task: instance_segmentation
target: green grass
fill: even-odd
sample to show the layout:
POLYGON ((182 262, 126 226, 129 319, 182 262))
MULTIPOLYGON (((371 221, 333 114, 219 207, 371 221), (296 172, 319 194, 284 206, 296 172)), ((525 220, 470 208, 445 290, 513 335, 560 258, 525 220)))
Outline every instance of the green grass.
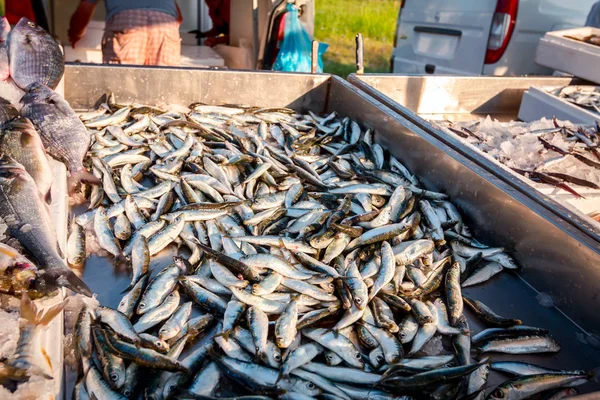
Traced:
POLYGON ((329 48, 324 56, 324 72, 346 77, 350 73, 355 72, 355 35, 360 32, 364 39, 364 60, 365 72, 389 72, 389 62, 392 52, 393 40, 400 3, 400 0, 315 0, 315 40, 329 44, 329 48))

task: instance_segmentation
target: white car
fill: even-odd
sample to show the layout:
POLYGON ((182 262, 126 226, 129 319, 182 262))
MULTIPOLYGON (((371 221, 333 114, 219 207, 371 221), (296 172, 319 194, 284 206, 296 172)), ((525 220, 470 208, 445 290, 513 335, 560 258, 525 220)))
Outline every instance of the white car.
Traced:
POLYGON ((535 64, 534 59, 539 40, 546 32, 583 26, 591 7, 598 0, 404 0, 399 15, 392 59, 392 72, 406 74, 442 74, 515 76, 533 74, 552 75, 552 70, 535 64))

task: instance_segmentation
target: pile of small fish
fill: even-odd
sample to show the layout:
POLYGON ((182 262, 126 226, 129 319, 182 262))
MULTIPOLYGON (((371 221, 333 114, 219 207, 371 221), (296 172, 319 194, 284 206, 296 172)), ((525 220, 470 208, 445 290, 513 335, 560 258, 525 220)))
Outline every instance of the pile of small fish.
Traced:
POLYGON ((527 177, 535 182, 547 184, 564 190, 578 198, 584 197, 570 185, 600 190, 600 153, 597 148, 600 143, 600 126, 577 126, 565 122, 542 120, 531 123, 525 123, 492 121, 488 118, 483 121, 452 123, 442 124, 443 128, 498 160, 516 172, 527 177), (570 171, 565 171, 562 163, 568 160, 568 165, 579 165, 583 168, 569 167, 570 171), (534 128, 536 124, 551 127, 534 128))
POLYGON ((600 114, 600 89, 596 86, 564 86, 550 91, 550 93, 568 102, 572 103, 589 111, 600 114))
POLYGON ((131 282, 116 310, 103 306, 82 308, 73 330, 79 372, 73 398, 210 398, 232 395, 250 398, 311 399, 521 399, 540 393, 574 394, 573 387, 595 378, 594 373, 553 370, 521 362, 492 362, 485 356, 474 362, 470 352, 521 354, 557 352, 561 348, 546 329, 521 325, 520 320, 499 316, 486 305, 462 295, 462 287, 484 283, 505 269, 516 270, 518 265, 500 248, 491 248, 475 240, 447 195, 421 188, 418 179, 374 141, 374 133, 333 112, 326 116, 299 114, 290 109, 192 104, 185 114, 137 104, 118 104, 110 94, 94 109, 80 115, 94 140, 89 152, 93 173, 103 184, 91 188, 90 210, 78 216, 69 239, 69 261, 76 266, 85 262, 85 230, 92 231, 100 247, 131 268, 131 282), (149 271, 150 259, 171 245, 181 246, 179 255, 163 270, 149 271), (515 376, 496 388, 486 387, 490 368, 515 376), (471 338, 465 308, 490 327, 471 338), (441 349, 441 338, 454 350, 441 349))

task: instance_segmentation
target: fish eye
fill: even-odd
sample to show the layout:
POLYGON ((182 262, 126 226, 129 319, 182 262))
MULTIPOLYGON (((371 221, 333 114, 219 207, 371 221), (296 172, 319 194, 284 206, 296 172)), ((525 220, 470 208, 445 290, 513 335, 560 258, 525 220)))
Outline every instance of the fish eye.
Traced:
POLYGON ((275 354, 274 357, 275 360, 279 360, 281 359, 281 355, 279 354, 275 354))
POLYGON ((355 300, 355 301, 357 304, 361 304, 362 303, 362 299, 359 297, 358 296, 355 300))
POLYGON ((28 24, 30 27, 35 28, 37 26, 34 22, 30 21, 29 20, 28 24))
POLYGON ((312 382, 308 382, 307 385, 308 388, 310 389, 314 389, 315 387, 315 386, 312 382))
POLYGON ((492 397, 493 396, 495 398, 503 398, 505 397, 504 392, 502 389, 496 389, 493 393, 492 397))
POLYGON ((146 304, 142 302, 142 303, 139 304, 140 309, 141 308, 145 308, 146 306, 146 304))
POLYGON ((382 361, 384 357, 382 356, 384 355, 377 355, 376 358, 377 361, 382 361))
POLYGON ((156 341, 158 342, 155 342, 155 345, 158 347, 162 347, 162 343, 160 341, 156 341))
POLYGON ((131 391, 129 389, 125 389, 123 392, 123 396, 124 394, 127 398, 128 397, 131 395, 131 391))
POLYGON ((403 339, 404 338, 407 336, 405 332, 401 332, 400 335, 403 339))
POLYGON ((113 381, 117 381, 119 378, 118 374, 116 373, 111 373, 110 375, 110 379, 113 381))
POLYGON ((356 353, 355 356, 355 358, 360 359, 361 358, 361 354, 360 353, 356 353))

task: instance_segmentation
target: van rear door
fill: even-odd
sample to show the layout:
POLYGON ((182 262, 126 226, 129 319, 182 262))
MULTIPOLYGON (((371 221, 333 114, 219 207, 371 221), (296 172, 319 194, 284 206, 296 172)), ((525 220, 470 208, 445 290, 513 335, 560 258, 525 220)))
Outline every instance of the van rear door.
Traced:
POLYGON ((489 35, 497 0, 405 0, 400 16, 397 29, 396 42, 393 55, 393 73, 423 74, 427 73, 444 74, 482 74, 489 35))

